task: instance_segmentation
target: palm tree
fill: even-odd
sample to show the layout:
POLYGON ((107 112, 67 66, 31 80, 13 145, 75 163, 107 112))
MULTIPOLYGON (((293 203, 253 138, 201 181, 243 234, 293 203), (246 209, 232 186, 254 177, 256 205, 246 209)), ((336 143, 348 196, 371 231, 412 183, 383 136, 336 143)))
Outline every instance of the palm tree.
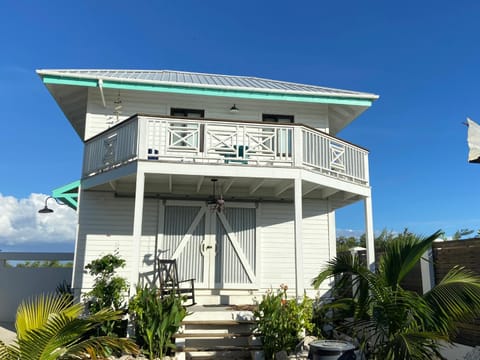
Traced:
POLYGON ((442 233, 438 231, 425 239, 406 232, 398 238, 386 243, 384 255, 381 257, 377 272, 372 272, 359 262, 358 257, 348 254, 340 254, 328 264, 312 282, 317 289, 323 281, 332 276, 336 279, 332 289, 333 294, 337 296, 335 301, 328 305, 331 321, 337 324, 342 324, 346 332, 359 340, 364 350, 373 359, 432 359, 439 355, 439 340, 451 342, 457 330, 456 326, 457 322, 469 320, 480 315, 480 277, 462 267, 454 267, 434 288, 422 295, 403 289, 401 283, 432 243, 442 233), (344 291, 347 284, 355 289, 353 295, 345 295, 344 291))
POLYGON ((84 310, 83 304, 73 304, 69 296, 51 294, 40 296, 31 300, 24 301, 17 310, 16 320, 17 340, 12 344, 7 346, 0 341, 0 358, 4 360, 43 360, 78 359, 106 359, 112 352, 123 352, 137 354, 138 350, 136 345, 129 339, 106 336, 98 337, 88 337, 89 333, 105 321, 117 320, 121 317, 120 313, 109 309, 105 309, 86 317, 81 316, 84 310))

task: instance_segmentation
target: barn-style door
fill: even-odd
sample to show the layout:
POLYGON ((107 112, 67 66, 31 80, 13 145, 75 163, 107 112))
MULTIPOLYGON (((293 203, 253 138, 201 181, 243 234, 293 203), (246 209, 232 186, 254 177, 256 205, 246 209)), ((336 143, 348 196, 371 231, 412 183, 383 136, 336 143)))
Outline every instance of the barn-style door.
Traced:
POLYGON ((177 259, 179 274, 180 278, 196 278, 195 287, 200 288, 250 288, 254 287, 256 276, 256 229, 255 208, 251 206, 228 207, 224 212, 220 213, 213 211, 204 204, 193 205, 181 202, 165 205, 163 228, 163 234, 159 234, 161 239, 159 250, 162 258, 169 259, 177 259))
POLYGON ((223 213, 216 213, 216 245, 217 249, 215 259, 215 284, 217 288, 253 288, 256 282, 256 259, 257 255, 256 240, 256 209, 253 207, 228 207, 223 213))

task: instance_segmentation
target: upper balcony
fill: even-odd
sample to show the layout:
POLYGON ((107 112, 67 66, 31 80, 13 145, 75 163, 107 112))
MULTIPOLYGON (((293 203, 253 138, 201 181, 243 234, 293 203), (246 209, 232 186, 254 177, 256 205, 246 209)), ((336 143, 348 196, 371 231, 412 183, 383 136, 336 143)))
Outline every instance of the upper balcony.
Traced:
POLYGON ((368 151, 322 132, 300 124, 280 124, 201 119, 187 119, 164 116, 158 117, 136 115, 87 141, 85 147, 83 170, 83 179, 121 166, 135 160, 144 160, 154 162, 209 164, 216 164, 225 166, 284 167, 301 168, 346 182, 363 186, 369 186, 368 169, 368 151))

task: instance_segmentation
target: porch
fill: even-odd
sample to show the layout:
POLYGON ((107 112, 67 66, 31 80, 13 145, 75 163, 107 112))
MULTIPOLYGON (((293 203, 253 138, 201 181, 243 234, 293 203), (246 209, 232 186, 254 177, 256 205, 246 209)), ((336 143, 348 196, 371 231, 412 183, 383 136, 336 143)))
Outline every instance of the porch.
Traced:
MULTIPOLYGON (((322 254, 327 260, 335 255, 335 227, 333 211, 338 208, 363 199, 365 206, 366 230, 369 246, 369 261, 373 255, 373 233, 370 190, 368 176, 368 151, 303 125, 224 121, 136 115, 86 142, 82 184, 82 192, 94 194, 114 194, 115 198, 130 198, 133 202, 133 241, 130 252, 131 259, 130 285, 135 285, 142 266, 142 234, 147 214, 144 209, 150 199, 158 201, 153 218, 164 242, 171 241, 166 257, 175 259, 185 256, 190 260, 181 262, 190 268, 199 267, 194 276, 203 288, 241 289, 243 284, 249 288, 257 281, 256 271, 259 267, 259 233, 255 224, 263 223, 270 229, 272 238, 280 226, 269 223, 266 213, 276 214, 272 221, 289 224, 279 236, 287 247, 280 253, 278 245, 268 248, 273 263, 274 254, 287 256, 295 274, 291 282, 298 296, 303 294, 309 272, 304 272, 304 259, 313 256, 310 248, 304 249, 306 231, 302 227, 308 217, 323 218, 315 226, 317 230, 307 235, 313 238, 320 236, 319 229, 323 226, 321 235, 327 251, 322 254), (231 226, 236 216, 242 216, 243 226, 251 232, 243 245, 238 238, 237 230, 231 226), (222 255, 233 269, 221 267, 215 244, 226 243, 222 255), (227 212, 211 213, 211 206, 220 198, 226 202, 227 212), (172 220, 181 218, 187 222, 181 227, 176 221, 167 221, 170 213, 179 212, 172 220), (175 224, 178 228, 169 230, 165 224, 175 224), (201 233, 197 240, 192 234, 197 230, 201 233), (223 273, 212 272, 213 267, 222 269, 223 273), (236 262, 242 271, 233 271, 236 262), (177 237, 169 239, 169 232, 177 237), (263 211, 264 217, 256 219, 263 211), (245 222, 246 213, 250 221, 245 222), (280 207, 283 214, 277 214, 280 207)), ((276 264, 267 268, 272 272, 276 264)))

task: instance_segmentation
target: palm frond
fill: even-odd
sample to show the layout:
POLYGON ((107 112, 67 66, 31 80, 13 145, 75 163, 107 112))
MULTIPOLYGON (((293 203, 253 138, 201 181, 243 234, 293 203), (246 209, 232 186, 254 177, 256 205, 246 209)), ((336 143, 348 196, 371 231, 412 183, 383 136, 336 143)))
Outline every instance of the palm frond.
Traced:
POLYGON ((43 294, 31 299, 27 299, 21 303, 17 310, 15 327, 16 325, 17 335, 19 339, 23 338, 26 333, 31 330, 41 328, 54 314, 63 313, 71 318, 74 318, 79 316, 83 310, 83 306, 80 304, 72 305, 70 297, 65 295, 51 294, 43 294))
POLYGON ((435 322, 430 327, 437 326, 445 334, 450 333, 454 330, 455 322, 463 321, 475 317, 480 316, 480 276, 462 267, 456 266, 449 271, 441 281, 441 282, 424 295, 425 299, 435 311, 435 322))
POLYGON ((434 240, 438 238, 442 233, 440 230, 426 238, 422 238, 412 234, 405 235, 386 244, 386 250, 380 261, 379 267, 379 271, 388 286, 398 287, 400 283, 413 268, 424 254, 430 247, 434 240))

